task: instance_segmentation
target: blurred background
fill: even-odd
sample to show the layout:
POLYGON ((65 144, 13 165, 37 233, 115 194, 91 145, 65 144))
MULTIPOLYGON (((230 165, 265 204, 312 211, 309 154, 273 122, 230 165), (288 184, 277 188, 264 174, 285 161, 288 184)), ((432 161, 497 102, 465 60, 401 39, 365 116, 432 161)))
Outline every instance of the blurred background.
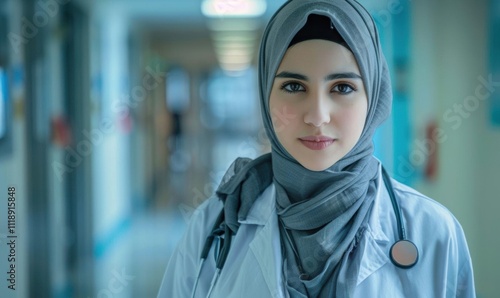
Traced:
MULTIPOLYGON (((9 187, 15 187, 16 211, 16 291, 8 289, 7 273, 0 278, 0 297, 156 297, 166 264, 194 209, 214 192, 226 168, 236 156, 255 157, 270 150, 260 120, 256 71, 257 51, 266 22, 284 1, 278 0, 0 0, 0 273, 9 271, 8 248, 7 200, 9 187)), ((477 297, 497 297, 500 290, 500 236, 498 225, 500 196, 500 0, 362 0, 376 20, 393 79, 394 99, 392 116, 378 131, 375 138, 376 155, 396 178, 440 202, 452 211, 464 227, 474 265, 477 297)))

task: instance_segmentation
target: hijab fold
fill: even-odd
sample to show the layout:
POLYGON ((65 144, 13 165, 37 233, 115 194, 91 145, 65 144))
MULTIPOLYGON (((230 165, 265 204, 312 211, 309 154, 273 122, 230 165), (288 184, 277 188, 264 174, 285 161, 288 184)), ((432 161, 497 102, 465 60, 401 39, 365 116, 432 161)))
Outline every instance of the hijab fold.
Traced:
POLYGON ((272 148, 271 152, 253 160, 240 158, 235 161, 216 192, 224 203, 225 221, 235 234, 238 228, 238 220, 246 217, 254 201, 273 182, 276 188, 276 209, 279 223, 283 257, 283 274, 290 297, 350 297, 356 284, 357 272, 348 269, 347 263, 365 229, 377 190, 378 162, 373 156, 373 132, 389 116, 392 98, 388 69, 380 47, 378 33, 372 18, 358 2, 351 0, 292 0, 285 3, 272 17, 264 33, 260 47, 259 64, 259 86, 263 123, 272 148), (281 145, 273 129, 269 107, 269 98, 275 75, 289 44, 296 34, 304 25, 311 13, 328 17, 356 58, 368 99, 368 110, 363 131, 358 141, 349 153, 325 171, 310 171, 298 163, 281 145))

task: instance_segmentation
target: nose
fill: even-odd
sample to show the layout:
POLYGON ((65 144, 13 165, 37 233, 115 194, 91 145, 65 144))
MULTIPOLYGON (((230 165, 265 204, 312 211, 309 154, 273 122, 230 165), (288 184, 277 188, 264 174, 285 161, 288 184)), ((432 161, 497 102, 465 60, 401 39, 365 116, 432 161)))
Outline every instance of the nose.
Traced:
POLYGON ((316 127, 321 127, 322 125, 330 123, 331 118, 330 117, 330 109, 327 98, 321 95, 317 95, 310 98, 306 101, 306 111, 304 115, 304 122, 309 125, 316 127))

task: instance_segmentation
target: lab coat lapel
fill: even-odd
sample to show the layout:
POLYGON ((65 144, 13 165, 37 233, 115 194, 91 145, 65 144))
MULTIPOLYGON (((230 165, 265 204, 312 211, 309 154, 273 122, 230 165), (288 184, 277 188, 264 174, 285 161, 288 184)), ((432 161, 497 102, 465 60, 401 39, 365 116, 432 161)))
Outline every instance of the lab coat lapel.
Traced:
POLYGON ((391 226, 392 220, 391 216, 394 217, 393 211, 389 196, 382 180, 381 168, 379 166, 379 176, 377 182, 377 193, 371 213, 367 229, 361 242, 358 248, 357 258, 354 262, 353 266, 359 266, 357 284, 358 285, 373 273, 381 268, 390 261, 389 256, 389 252, 391 243, 387 234, 397 228, 391 226))
MULTIPOLYGON (((277 239, 271 235, 279 231, 275 231, 276 225, 272 224, 270 220, 256 236, 250 245, 250 248, 256 259, 270 292, 274 294, 278 289, 278 284, 277 279, 278 273, 276 269, 277 267, 278 256, 275 255, 275 250, 273 246, 273 241, 270 239, 277 239)), ((281 256, 278 258, 281 259, 281 256)))
POLYGON ((388 241, 373 238, 374 234, 369 230, 367 230, 363 240, 360 244, 359 250, 359 254, 356 261, 354 262, 355 266, 359 266, 357 281, 357 286, 372 274, 381 268, 387 263, 389 262, 388 251, 388 241))
POLYGON ((258 230, 254 238, 250 244, 250 250, 254 255, 261 272, 268 287, 271 297, 282 297, 279 282, 281 274, 278 270, 281 268, 281 257, 279 237, 278 222, 277 216, 275 211, 275 188, 272 184, 264 193, 256 206, 249 212, 248 221, 254 224, 263 225, 262 229, 258 230))

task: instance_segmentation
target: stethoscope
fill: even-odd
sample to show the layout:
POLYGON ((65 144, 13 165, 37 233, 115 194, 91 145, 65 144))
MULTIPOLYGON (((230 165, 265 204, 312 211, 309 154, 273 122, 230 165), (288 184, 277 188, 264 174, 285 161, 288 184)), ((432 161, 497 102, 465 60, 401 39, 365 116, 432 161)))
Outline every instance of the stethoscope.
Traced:
MULTIPOLYGON (((400 206, 395 196, 393 186, 390 177, 382 166, 382 177, 390 198, 396 218, 398 231, 399 240, 391 246, 389 254, 391 260, 394 265, 403 269, 408 269, 412 267, 417 263, 419 255, 416 245, 411 241, 407 239, 405 227, 402 219, 400 206)), ((210 297, 213 289, 219 277, 228 255, 233 233, 224 222, 224 208, 217 218, 210 234, 206 240, 200 257, 201 259, 191 297, 194 297, 203 265, 208 256, 210 250, 215 239, 218 239, 216 250, 216 270, 211 282, 207 297, 210 297)))

